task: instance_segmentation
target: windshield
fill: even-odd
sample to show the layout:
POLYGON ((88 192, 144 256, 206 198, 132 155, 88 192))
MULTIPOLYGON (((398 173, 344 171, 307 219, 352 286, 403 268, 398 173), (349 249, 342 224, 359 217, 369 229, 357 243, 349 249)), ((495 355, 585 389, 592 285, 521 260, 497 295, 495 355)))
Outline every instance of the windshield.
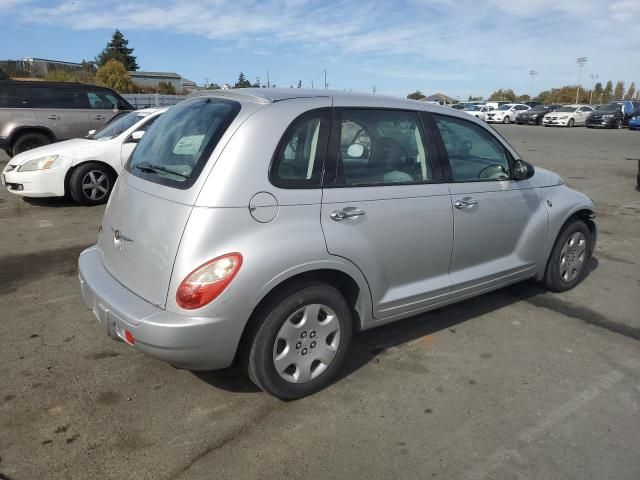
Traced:
POLYGON ((464 110, 469 111, 477 111, 481 108, 475 105, 469 105, 465 107, 464 110))
POLYGON ((615 103, 611 103, 603 106, 598 110, 612 112, 618 111, 622 108, 621 107, 619 104, 615 103))
POLYGON ((544 111, 548 110, 548 107, 547 107, 540 105, 536 105, 538 106, 534 106, 530 111, 531 112, 535 112, 544 111))
POLYGON ((149 181, 183 189, 188 188, 195 182, 216 145, 240 109, 238 102, 214 98, 199 98, 184 101, 173 107, 160 117, 152 129, 142 137, 126 165, 126 170, 134 175, 149 181))
POLYGON ((497 110, 502 111, 509 110, 513 107, 512 106, 511 104, 506 104, 499 106, 497 110))
POLYGON ((150 114, 147 112, 131 112, 118 117, 91 135, 87 136, 88 139, 99 140, 106 140, 114 138, 122 133, 150 114))
POLYGON ((558 109, 557 112, 575 112, 577 108, 575 107, 562 107, 558 109))

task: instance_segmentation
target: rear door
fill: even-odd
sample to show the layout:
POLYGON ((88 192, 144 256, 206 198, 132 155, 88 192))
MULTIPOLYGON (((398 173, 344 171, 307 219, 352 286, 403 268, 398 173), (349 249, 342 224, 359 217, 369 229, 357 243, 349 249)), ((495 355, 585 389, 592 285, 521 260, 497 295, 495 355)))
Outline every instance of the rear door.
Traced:
POLYGON ((349 259, 364 273, 371 290, 375 319, 387 319, 445 301, 450 297, 449 267, 452 238, 452 210, 450 196, 446 185, 439 183, 440 174, 433 145, 427 141, 419 114, 411 111, 344 107, 335 109, 322 203, 321 222, 329 253, 349 259))
POLYGON ((448 159, 448 177, 453 205, 454 235, 450 273, 454 297, 465 297, 531 276, 541 261, 540 248, 546 240, 548 228, 548 214, 542 203, 541 193, 531 180, 516 181, 511 179, 512 157, 509 152, 489 129, 467 120, 445 115, 434 115, 435 124, 441 135, 440 147, 444 157, 448 159))
POLYGON ((83 92, 70 88, 38 87, 30 89, 35 107, 35 114, 40 124, 46 127, 53 132, 57 141, 85 137, 90 129, 90 124, 87 106, 86 98, 83 92))

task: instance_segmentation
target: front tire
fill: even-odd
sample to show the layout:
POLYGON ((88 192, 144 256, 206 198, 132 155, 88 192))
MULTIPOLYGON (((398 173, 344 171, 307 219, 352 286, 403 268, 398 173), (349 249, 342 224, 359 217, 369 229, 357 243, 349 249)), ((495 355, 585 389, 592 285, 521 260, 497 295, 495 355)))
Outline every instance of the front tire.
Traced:
POLYGON ((73 200, 82 205, 92 206, 106 203, 113 187, 115 181, 115 177, 111 171, 105 166, 98 163, 91 162, 79 166, 72 172, 69 182, 69 192, 73 200))
POLYGON ((47 145, 52 143, 51 139, 47 136, 41 133, 33 132, 29 132, 21 135, 14 141, 12 148, 12 156, 15 156, 26 151, 43 146, 47 145))
POLYGON ((509 124, 511 121, 511 120, 509 116, 505 116, 503 120, 504 125, 505 124, 509 124))
POLYGON ((574 119, 570 119, 568 123, 568 127, 573 127, 575 126, 575 122, 574 119))
POLYGON ((281 399, 297 399, 321 390, 332 382, 344 361, 352 336, 352 318, 349 306, 339 291, 327 284, 314 282, 291 288, 282 292, 258 312, 257 325, 247 344, 243 362, 248 375, 253 382, 264 391, 281 399))
POLYGON ((588 226, 581 219, 573 219, 564 226, 557 238, 551 254, 548 260, 543 283, 548 290, 555 292, 561 292, 571 289, 581 282, 586 274, 588 261, 591 257, 591 236, 588 226))
POLYGON ((615 123, 613 128, 616 129, 621 129, 622 127, 622 123, 620 119, 616 119, 615 123))

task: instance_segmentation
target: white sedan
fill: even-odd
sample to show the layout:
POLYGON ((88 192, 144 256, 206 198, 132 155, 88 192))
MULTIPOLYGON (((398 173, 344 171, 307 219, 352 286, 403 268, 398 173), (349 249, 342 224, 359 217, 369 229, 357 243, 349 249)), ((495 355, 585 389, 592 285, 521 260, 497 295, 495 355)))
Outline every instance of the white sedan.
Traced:
POLYGON ((594 110, 592 107, 585 105, 576 105, 575 104, 561 107, 555 111, 545 114, 541 123, 545 126, 563 126, 572 127, 576 125, 585 125, 587 118, 594 110))
POLYGON ((97 131, 90 131, 88 137, 60 142, 29 150, 13 157, 5 168, 1 177, 2 183, 11 193, 27 197, 60 197, 68 193, 74 201, 86 205, 96 205, 106 202, 117 177, 141 137, 144 133, 166 108, 152 108, 127 113, 115 119, 97 131))
POLYGON ((487 114, 496 109, 491 106, 486 106, 476 105, 471 108, 465 108, 464 111, 469 114, 484 121, 486 121, 487 114))
POLYGON ((531 109, 528 105, 516 103, 502 104, 496 109, 490 112, 486 116, 486 122, 491 123, 510 123, 515 120, 518 114, 531 109))

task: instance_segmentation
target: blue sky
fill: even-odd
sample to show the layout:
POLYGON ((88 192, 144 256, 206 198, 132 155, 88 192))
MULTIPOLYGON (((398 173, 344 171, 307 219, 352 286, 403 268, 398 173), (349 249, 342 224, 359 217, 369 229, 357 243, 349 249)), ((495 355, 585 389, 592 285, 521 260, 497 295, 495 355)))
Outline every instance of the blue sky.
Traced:
POLYGON ((32 56, 72 61, 94 58, 107 42, 115 28, 119 28, 130 41, 142 70, 174 71, 202 85, 205 78, 218 83, 234 82, 241 70, 253 81, 258 75, 265 83, 267 68, 272 82, 280 86, 322 84, 322 70, 326 67, 330 88, 369 91, 375 84, 379 93, 403 96, 416 89, 429 93, 438 91, 465 99, 469 95, 487 95, 497 88, 514 88, 519 94, 577 82, 576 57, 589 57, 582 74, 583 85, 592 84, 591 74, 604 81, 608 79, 640 82, 640 0, 409 0, 388 2, 315 0, 0 0, 0 59, 32 56), (533 85, 529 70, 538 71, 533 85))

